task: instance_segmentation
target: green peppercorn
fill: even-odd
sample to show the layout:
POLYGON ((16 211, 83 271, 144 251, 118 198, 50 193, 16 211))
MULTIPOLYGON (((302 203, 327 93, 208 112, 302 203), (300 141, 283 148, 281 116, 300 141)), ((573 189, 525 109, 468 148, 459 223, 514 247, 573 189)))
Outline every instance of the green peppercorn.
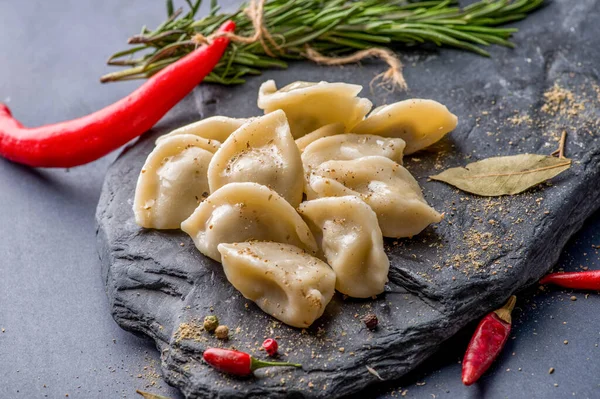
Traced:
POLYGON ((204 321, 203 326, 206 331, 211 332, 215 331, 219 325, 219 321, 217 317, 213 315, 209 315, 204 318, 204 321))

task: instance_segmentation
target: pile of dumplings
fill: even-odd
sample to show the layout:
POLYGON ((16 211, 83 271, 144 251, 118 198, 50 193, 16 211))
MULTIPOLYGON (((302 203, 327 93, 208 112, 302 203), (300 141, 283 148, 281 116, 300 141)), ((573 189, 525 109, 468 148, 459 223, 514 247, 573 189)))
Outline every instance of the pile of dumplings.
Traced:
POLYGON ((370 112, 372 104, 368 99, 357 97, 363 86, 343 83, 296 82, 278 90, 273 80, 261 84, 257 106, 264 110, 265 116, 247 119, 238 119, 216 116, 185 126, 158 138, 139 175, 133 208, 137 224, 145 228, 162 229, 181 229, 191 237, 200 252, 222 264, 228 281, 248 299, 253 301, 265 312, 290 326, 306 328, 321 316, 336 290, 350 297, 366 298, 383 293, 390 264, 383 245, 383 237, 413 237, 429 225, 441 221, 442 215, 428 205, 416 180, 402 165, 403 155, 413 153, 434 143, 456 127, 457 119, 446 107, 432 100, 411 99, 380 107, 370 112))

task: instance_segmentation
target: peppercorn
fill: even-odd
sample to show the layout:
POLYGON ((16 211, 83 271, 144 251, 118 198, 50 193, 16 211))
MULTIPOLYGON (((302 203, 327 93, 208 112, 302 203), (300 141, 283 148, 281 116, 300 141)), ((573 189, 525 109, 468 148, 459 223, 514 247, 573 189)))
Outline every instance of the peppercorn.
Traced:
POLYGON ((277 352, 278 348, 278 344, 276 340, 271 338, 267 338, 263 343, 262 346, 265 350, 269 356, 274 356, 277 352))
POLYGON ((228 339, 229 330, 227 326, 225 325, 219 325, 215 330, 215 336, 219 339, 225 340, 228 339))
POLYGON ((203 326, 206 331, 210 332, 214 332, 217 328, 219 325, 219 321, 217 317, 218 316, 210 315, 204 318, 204 321, 203 326))
POLYGON ((369 313, 361 319, 362 321, 366 326, 369 330, 373 330, 377 327, 378 323, 378 319, 376 315, 372 313, 369 313))

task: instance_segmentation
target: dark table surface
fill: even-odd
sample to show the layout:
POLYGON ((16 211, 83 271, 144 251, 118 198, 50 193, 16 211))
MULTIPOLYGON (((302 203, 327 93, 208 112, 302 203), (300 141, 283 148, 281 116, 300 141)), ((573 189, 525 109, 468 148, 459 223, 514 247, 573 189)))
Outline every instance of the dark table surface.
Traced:
MULTIPOLYGON (((91 164, 68 170, 31 170, 0 159, 0 399, 25 398, 134 398, 136 388, 177 398, 181 396, 161 379, 158 354, 150 341, 121 330, 110 317, 96 253, 94 214, 105 172, 116 153, 91 164)), ((104 65, 108 55, 124 47, 125 40, 143 25, 153 26, 163 21, 165 10, 161 0, 48 1, 42 0, 0 1, 0 101, 8 104, 25 125, 33 126, 81 116, 98 109, 124 96, 140 83, 133 82, 105 85, 98 84, 98 77, 110 70, 104 65)), ((378 397, 446 398, 600 398, 600 392, 600 298, 593 293, 589 296, 568 291, 541 291, 533 287, 522 294, 514 318, 515 327, 505 350, 490 372, 476 386, 464 387, 460 381, 460 359, 475 325, 468 327, 444 345, 436 356, 410 375, 370 393, 378 397)), ((576 270, 583 267, 599 269, 600 219, 598 212, 569 243, 555 269, 576 270)), ((524 40, 517 33, 515 41, 524 40)))

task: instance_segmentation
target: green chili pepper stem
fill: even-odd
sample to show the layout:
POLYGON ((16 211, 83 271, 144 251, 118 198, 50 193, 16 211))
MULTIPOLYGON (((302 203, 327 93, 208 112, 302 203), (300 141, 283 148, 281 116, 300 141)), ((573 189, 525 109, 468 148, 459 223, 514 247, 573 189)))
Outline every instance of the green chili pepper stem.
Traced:
POLYGON ((300 368, 302 367, 302 365, 293 363, 283 362, 276 362, 264 361, 251 357, 251 368, 250 366, 251 371, 254 371, 260 368, 269 367, 279 367, 286 366, 300 368))

